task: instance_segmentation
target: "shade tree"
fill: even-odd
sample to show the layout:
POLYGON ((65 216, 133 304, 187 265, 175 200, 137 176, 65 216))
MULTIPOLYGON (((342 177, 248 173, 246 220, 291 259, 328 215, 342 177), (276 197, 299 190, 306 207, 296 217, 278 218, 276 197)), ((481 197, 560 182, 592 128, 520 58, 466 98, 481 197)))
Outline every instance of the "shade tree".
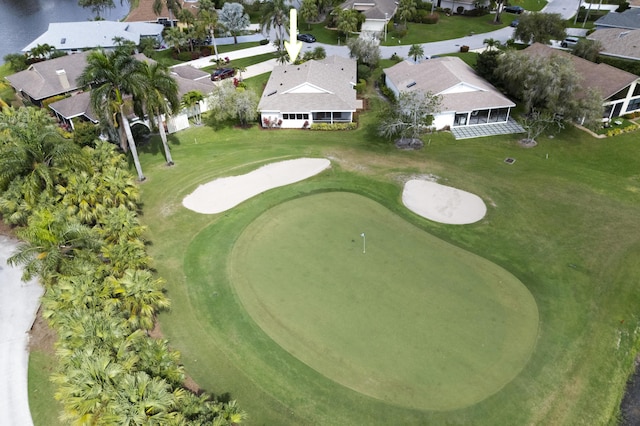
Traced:
POLYGON ((218 15, 218 21, 220 25, 234 37, 234 43, 237 44, 237 36, 241 34, 250 24, 249 15, 244 12, 244 7, 239 3, 225 3, 218 15))
POLYGON ((513 37, 521 41, 526 44, 538 43, 547 44, 551 44, 551 40, 563 40, 566 36, 566 23, 560 14, 535 12, 531 13, 520 15, 518 26, 516 26, 513 37))
POLYGON ((399 139, 419 140, 421 134, 431 127, 434 116, 441 110, 441 97, 428 92, 418 91, 411 91, 409 92, 400 92, 396 102, 386 104, 379 115, 378 134, 388 139, 401 138, 399 139))

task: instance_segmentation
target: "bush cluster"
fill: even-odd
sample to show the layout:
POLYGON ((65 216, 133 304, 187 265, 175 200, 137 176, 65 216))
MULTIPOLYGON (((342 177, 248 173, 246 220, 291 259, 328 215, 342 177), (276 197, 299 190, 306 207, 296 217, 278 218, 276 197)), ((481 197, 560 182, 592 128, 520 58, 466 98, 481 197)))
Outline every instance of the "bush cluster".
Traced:
POLYGON ((633 132, 638 130, 638 127, 634 125, 630 125, 623 128, 617 128, 608 130, 606 134, 609 137, 615 136, 626 133, 633 132))
POLYGON ((169 425, 236 424, 245 417, 234 402, 224 403, 205 393, 196 395, 184 387, 185 374, 178 352, 171 350, 166 340, 150 337, 157 311, 169 307, 162 280, 154 276, 143 235, 145 229, 138 221, 139 189, 128 170, 127 160, 108 142, 97 141, 94 148, 77 146, 72 140, 60 138, 45 111, 34 108, 21 108, 0 111, 0 125, 7 130, 0 144, 0 213, 4 221, 16 227, 16 235, 23 241, 9 262, 23 265, 25 280, 37 276, 45 289, 42 304, 42 315, 60 338, 55 344, 58 364, 52 380, 57 386, 56 397, 64 407, 60 419, 66 424, 165 424, 169 425))
POLYGON ((355 130, 357 127, 357 123, 350 122, 348 123, 313 123, 310 127, 311 130, 326 131, 351 130, 355 130))

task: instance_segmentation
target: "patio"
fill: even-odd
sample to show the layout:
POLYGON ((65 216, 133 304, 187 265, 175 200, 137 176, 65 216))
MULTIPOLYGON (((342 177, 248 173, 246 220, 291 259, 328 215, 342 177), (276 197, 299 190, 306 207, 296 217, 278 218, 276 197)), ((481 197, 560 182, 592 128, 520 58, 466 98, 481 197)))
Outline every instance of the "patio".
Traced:
POLYGON ((455 138, 456 139, 464 139, 508 134, 523 133, 525 132, 524 128, 511 118, 509 118, 508 122, 477 125, 473 126, 457 126, 452 128, 451 131, 455 138))

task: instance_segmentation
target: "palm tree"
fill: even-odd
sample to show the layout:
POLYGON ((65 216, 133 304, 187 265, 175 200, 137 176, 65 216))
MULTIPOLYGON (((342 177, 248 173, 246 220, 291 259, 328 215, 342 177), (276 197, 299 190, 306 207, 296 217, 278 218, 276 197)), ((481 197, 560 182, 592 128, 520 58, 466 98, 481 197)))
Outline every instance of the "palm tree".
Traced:
POLYGON ((25 200, 31 204, 35 203, 35 199, 43 192, 50 192, 60 180, 59 176, 65 169, 73 167, 77 170, 89 170, 89 163, 87 157, 83 155, 79 147, 70 140, 62 138, 53 125, 53 120, 43 109, 35 108, 21 108, 15 109, 11 107, 3 109, 0 113, 0 131, 3 135, 3 141, 0 145, 0 190, 6 190, 11 182, 18 177, 24 177, 22 188, 25 200))
POLYGON ((487 50, 492 50, 501 46, 501 42, 499 40, 492 38, 487 38, 489 39, 484 39, 483 43, 487 46, 487 50))
POLYGON ((121 146, 125 151, 129 148, 132 154, 139 181, 145 180, 127 116, 128 111, 125 107, 127 103, 127 95, 141 97, 141 91, 147 87, 144 74, 140 71, 142 62, 120 50, 106 53, 102 50, 97 50, 90 53, 87 58, 87 65, 78 80, 81 85, 94 85, 90 96, 92 109, 102 115, 101 122, 111 129, 118 129, 118 136, 121 146), (124 130, 125 136, 121 135, 124 130))
POLYGON ((400 0, 397 10, 396 14, 400 20, 404 21, 405 28, 407 28, 407 24, 408 20, 415 16, 417 9, 415 0, 400 0))
POLYGON ((337 29, 345 35, 345 37, 348 37, 349 33, 356 32, 358 27, 360 13, 358 11, 351 9, 338 9, 337 16, 337 29))
POLYGON ((262 30, 269 32, 273 27, 278 29, 279 50, 284 50, 283 44, 285 35, 283 31, 284 27, 288 22, 289 7, 287 5, 284 0, 271 0, 264 2, 261 11, 261 26, 262 30))
POLYGON ((215 10, 215 4, 213 0, 200 0, 198 4, 199 8, 197 16, 209 29, 209 34, 212 40, 216 61, 220 60, 219 59, 218 51, 215 36, 215 30, 218 24, 218 19, 217 14, 215 10))
POLYGON ((178 86, 176 81, 170 74, 168 68, 158 63, 151 63, 143 62, 141 66, 141 72, 145 79, 145 87, 142 96, 140 100, 143 104, 147 114, 152 121, 158 127, 165 153, 168 166, 174 165, 169 148, 166 134, 162 117, 178 111, 180 104, 178 96, 178 86))
POLYGON ((181 47, 187 43, 187 39, 186 35, 179 27, 173 27, 168 29, 167 28, 164 38, 168 45, 172 47, 177 53, 181 53, 181 47))
POLYGON ((107 280, 114 289, 114 293, 120 300, 120 310, 126 313, 127 322, 134 328, 140 328, 144 330, 149 330, 153 328, 155 315, 159 309, 169 308, 169 300, 164 293, 162 289, 162 281, 153 277, 152 273, 146 270, 129 269, 125 271, 122 278, 108 278, 107 280))
POLYGON ((29 221, 28 226, 21 229, 17 232, 19 238, 24 242, 19 245, 15 253, 6 261, 12 265, 23 265, 24 269, 23 278, 26 281, 36 276, 40 277, 44 283, 48 283, 53 276, 70 267, 75 257, 85 249, 96 250, 100 243, 94 231, 86 226, 70 219, 65 212, 52 212, 44 208, 36 211, 29 221))
POLYGON ((420 59, 424 57, 424 52, 423 47, 419 44, 415 44, 410 47, 409 52, 408 51, 409 56, 413 57, 415 63, 416 62, 417 63, 419 57, 420 59))
POLYGON ((202 93, 198 91, 194 90, 186 93, 182 96, 182 105, 190 111, 190 113, 194 118, 195 123, 199 126, 201 123, 200 102, 203 101, 204 97, 202 93))
POLYGON ((154 0, 153 6, 153 10, 156 16, 158 16, 162 13, 163 7, 167 6, 171 27, 174 27, 174 22, 173 15, 177 16, 181 8, 181 3, 177 0, 154 0))

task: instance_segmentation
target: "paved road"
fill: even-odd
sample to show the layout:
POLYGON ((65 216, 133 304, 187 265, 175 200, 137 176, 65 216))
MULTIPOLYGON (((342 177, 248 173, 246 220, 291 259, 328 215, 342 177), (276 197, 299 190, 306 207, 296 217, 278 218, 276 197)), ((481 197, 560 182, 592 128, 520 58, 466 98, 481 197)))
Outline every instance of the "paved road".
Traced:
POLYGON ((20 268, 9 267, 6 263, 6 259, 12 254, 18 242, 0 235, 0 425, 33 426, 28 401, 27 374, 29 353, 28 348, 29 331, 33 323, 39 304, 39 299, 43 292, 42 287, 36 282, 22 283, 21 278, 22 272, 20 268))

